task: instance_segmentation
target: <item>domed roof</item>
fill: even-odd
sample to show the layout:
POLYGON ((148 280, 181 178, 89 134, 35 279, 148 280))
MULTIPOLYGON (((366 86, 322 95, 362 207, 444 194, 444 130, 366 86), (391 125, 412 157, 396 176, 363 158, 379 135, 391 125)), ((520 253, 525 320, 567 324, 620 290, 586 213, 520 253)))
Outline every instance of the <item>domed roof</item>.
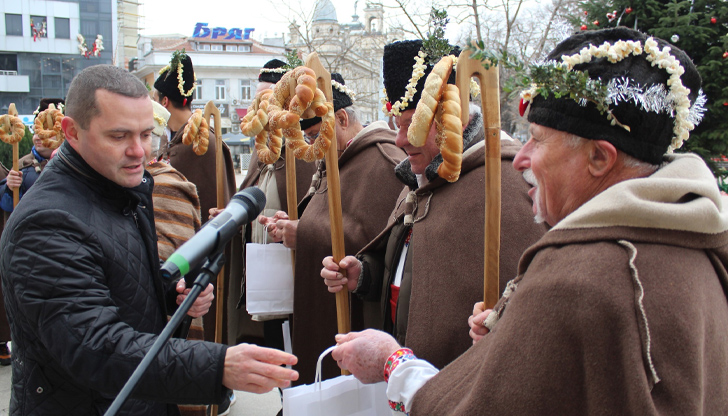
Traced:
POLYGON ((338 22, 335 8, 330 0, 317 0, 315 7, 313 18, 313 22, 338 22))

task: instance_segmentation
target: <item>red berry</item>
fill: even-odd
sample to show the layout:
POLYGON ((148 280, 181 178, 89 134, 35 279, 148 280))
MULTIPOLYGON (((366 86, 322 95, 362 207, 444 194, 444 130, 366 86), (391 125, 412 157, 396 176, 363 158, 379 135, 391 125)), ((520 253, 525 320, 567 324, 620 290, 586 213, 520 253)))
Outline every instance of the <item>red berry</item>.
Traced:
POLYGON ((722 56, 724 60, 725 59, 728 59, 728 51, 727 51, 725 52, 724 52, 722 56))
POLYGON ((728 107, 728 102, 724 102, 723 105, 724 106, 728 107))
POLYGON ((586 17, 588 15, 588 11, 585 10, 583 13, 586 17))
POLYGON ((625 10, 626 13, 629 14, 631 13, 633 9, 631 7, 627 7, 625 10))
POLYGON ((599 22, 600 21, 596 20, 592 23, 596 26, 599 26, 599 22))
POLYGON ((713 16, 710 20, 711 24, 715 24, 717 23, 717 19, 714 17, 713 16))
POLYGON ((585 25, 581 25, 580 29, 583 31, 587 30, 587 25, 583 24, 585 25))

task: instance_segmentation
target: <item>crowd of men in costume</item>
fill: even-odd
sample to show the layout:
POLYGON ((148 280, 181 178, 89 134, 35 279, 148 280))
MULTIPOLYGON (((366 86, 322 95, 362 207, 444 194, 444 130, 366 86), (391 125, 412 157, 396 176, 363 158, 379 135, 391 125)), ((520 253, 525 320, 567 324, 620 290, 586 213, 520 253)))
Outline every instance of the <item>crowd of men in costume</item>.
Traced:
MULTIPOLYGON (((422 41, 400 41, 385 45, 382 68, 387 102, 408 101, 404 111, 390 112, 395 128, 380 120, 365 125, 341 74, 331 74, 346 256, 336 263, 332 256, 326 161, 296 163, 297 213, 288 212, 284 155, 270 165, 260 161, 254 151, 240 190, 255 185, 266 194, 266 209, 234 238, 227 250, 223 344, 214 343, 213 287, 208 286, 189 312, 195 319, 190 338, 170 340, 119 414, 205 414, 205 404, 220 404, 221 415, 235 402, 230 390, 261 392, 314 381, 316 357, 334 343, 333 359, 365 383, 384 381, 393 414, 724 414, 728 412, 728 209, 711 172, 699 156, 675 153, 705 112, 699 73, 686 53, 664 41, 630 29, 618 28, 577 33, 555 47, 543 67, 557 65, 604 87, 593 94, 607 104, 554 94, 549 80, 540 80, 523 96, 530 135, 525 145, 501 131, 500 301, 490 310, 483 305, 485 137, 482 110, 471 102, 468 122, 463 127, 463 158, 459 180, 450 183, 436 173, 441 162, 434 125, 423 147, 412 146, 406 137, 433 62, 429 63, 413 90, 411 84, 422 41), (292 315, 248 315, 244 308, 245 243, 278 243, 295 250, 294 307, 292 315), (338 335, 334 292, 349 292, 352 333, 338 335), (284 353, 282 324, 290 320, 292 353, 284 353)), ((75 78, 67 95, 63 129, 66 139, 50 162, 38 143, 19 172, 11 171, 0 185, 0 197, 20 187, 23 198, 8 218, 0 242, 0 275, 12 342, 13 385, 10 414, 103 414, 150 347, 170 315, 190 291, 183 281, 165 281, 158 265, 221 210, 216 208, 215 153, 223 151, 225 201, 237 190, 228 146, 217 150, 211 128, 208 152, 200 156, 181 141, 190 116, 195 79, 192 59, 178 52, 156 81, 153 100, 142 83, 124 70, 109 66, 88 67, 75 78)), ((276 88, 287 63, 273 59, 261 71, 258 89, 276 88)), ((321 133, 321 118, 301 119, 304 136, 312 140, 321 133)), ((336 377, 341 369, 324 361, 323 378, 336 377)))

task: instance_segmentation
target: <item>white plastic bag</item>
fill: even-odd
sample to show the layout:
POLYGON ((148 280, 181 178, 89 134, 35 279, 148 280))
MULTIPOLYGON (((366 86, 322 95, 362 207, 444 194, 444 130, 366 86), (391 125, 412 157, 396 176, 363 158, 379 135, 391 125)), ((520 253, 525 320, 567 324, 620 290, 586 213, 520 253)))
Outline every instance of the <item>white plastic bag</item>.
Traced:
POLYGON ((383 382, 364 385, 352 375, 341 376, 321 382, 321 362, 324 356, 336 347, 331 347, 320 355, 317 364, 315 384, 303 385, 283 390, 283 416, 389 416, 393 414, 389 407, 386 391, 387 384, 383 382))

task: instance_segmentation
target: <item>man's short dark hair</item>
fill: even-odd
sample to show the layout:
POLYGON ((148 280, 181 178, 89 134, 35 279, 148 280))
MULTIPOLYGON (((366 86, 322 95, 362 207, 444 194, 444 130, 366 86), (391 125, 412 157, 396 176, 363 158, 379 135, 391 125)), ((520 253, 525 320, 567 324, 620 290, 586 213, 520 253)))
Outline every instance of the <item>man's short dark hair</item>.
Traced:
POLYGON ((186 104, 183 105, 182 103, 171 98, 160 91, 157 91, 158 102, 160 102, 161 104, 162 99, 166 97, 169 101, 171 103, 172 107, 178 110, 180 110, 184 109, 191 110, 192 108, 192 99, 187 100, 186 104))
POLYGON ((131 98, 140 98, 148 95, 148 90, 140 80, 124 69, 111 65, 95 65, 85 69, 75 76, 68 91, 66 98, 66 116, 70 117, 76 121, 82 129, 88 129, 91 121, 100 112, 97 106, 95 92, 100 89, 131 98))

